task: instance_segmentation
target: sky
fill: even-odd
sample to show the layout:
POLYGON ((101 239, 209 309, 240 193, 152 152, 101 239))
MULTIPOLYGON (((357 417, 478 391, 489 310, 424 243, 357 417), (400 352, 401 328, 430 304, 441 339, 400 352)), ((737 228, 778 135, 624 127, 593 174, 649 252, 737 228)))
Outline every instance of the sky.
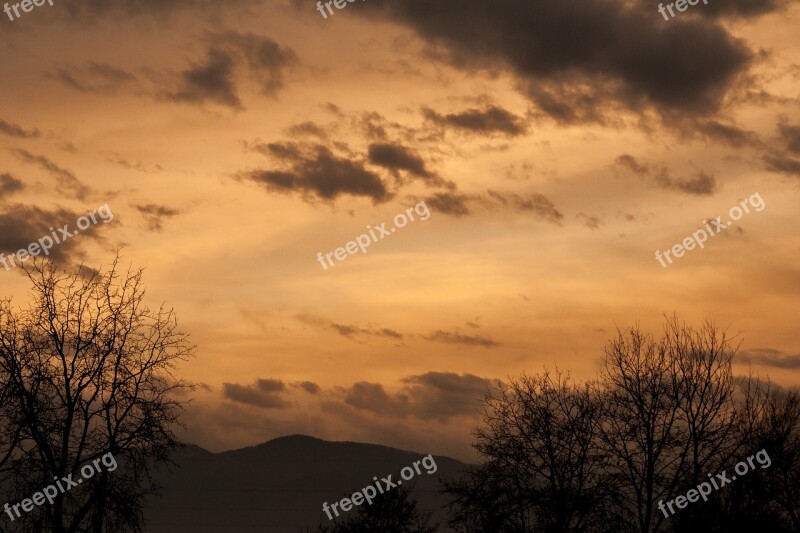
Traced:
MULTIPOLYGON (((667 313, 695 325, 708 318, 737 339, 736 372, 768 376, 782 386, 800 385, 796 306, 800 291, 798 195, 800 191, 799 6, 780 0, 709 0, 665 20, 655 2, 634 0, 390 0, 358 0, 323 16, 313 1, 208 0, 53 0, 13 19, 0 13, 0 163, 0 251, 9 255, 102 206, 112 214, 52 248, 51 257, 65 268, 107 266, 120 248, 124 264, 145 268, 148 304, 172 306, 197 351, 178 373, 198 386, 183 416, 181 438, 217 452, 294 434, 373 443, 472 460, 471 432, 480 421, 480 400, 488 388, 525 373, 558 367, 580 382, 598 376, 604 345, 617 331, 636 324, 657 335, 667 313), (743 201, 750 211, 669 263, 656 258, 720 216, 723 224, 743 201), (323 257, 383 224, 388 232, 343 261, 323 257), (410 209, 416 220, 395 228, 394 217, 410 209)), ((22 306, 31 296, 20 271, 0 269, 0 289, 22 306)))

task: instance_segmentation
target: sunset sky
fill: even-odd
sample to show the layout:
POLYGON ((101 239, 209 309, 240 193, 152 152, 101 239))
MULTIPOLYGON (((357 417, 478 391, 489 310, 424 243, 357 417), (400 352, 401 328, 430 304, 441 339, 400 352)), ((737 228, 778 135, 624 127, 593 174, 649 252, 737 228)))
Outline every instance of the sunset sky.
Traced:
MULTIPOLYGON (((594 378, 604 345, 616 330, 636 323, 657 334, 666 312, 694 324, 710 317, 742 343, 735 371, 768 375, 780 385, 800 385, 800 343, 797 332, 800 171, 800 5, 779 0, 709 0, 664 21, 655 2, 636 0, 371 0, 349 3, 324 19, 312 1, 206 0, 53 0, 12 21, 0 13, 0 154, 0 250, 8 255, 106 203, 115 215, 52 249, 62 266, 106 266, 121 247, 124 263, 145 268, 149 304, 173 306, 198 353, 179 370, 182 377, 200 384, 185 415, 184 439, 218 452, 297 432, 334 440, 355 440, 471 460, 471 429, 479 422, 477 400, 493 382, 548 367, 569 370, 577 381, 594 378), (330 252, 424 200, 431 218, 416 221, 325 271, 316 256, 330 252), (758 192, 765 204, 664 269, 654 257, 758 192)), ((24 276, 0 268, 1 291, 23 306, 30 296, 24 276)))

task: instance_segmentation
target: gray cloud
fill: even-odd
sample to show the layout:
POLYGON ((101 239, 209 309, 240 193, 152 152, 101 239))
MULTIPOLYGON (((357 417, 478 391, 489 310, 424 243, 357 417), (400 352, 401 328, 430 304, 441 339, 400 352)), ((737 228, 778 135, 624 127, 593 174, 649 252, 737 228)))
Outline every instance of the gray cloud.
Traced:
POLYGON ((273 96, 283 87, 285 70, 299 63, 295 52, 290 48, 280 46, 272 39, 250 33, 244 34, 231 31, 223 33, 207 35, 207 40, 211 42, 203 61, 195 63, 179 74, 180 81, 177 87, 160 94, 170 100, 201 105, 210 102, 240 110, 243 106, 238 94, 236 83, 237 72, 245 70, 250 79, 260 86, 262 94, 273 96))
POLYGON ((266 409, 284 409, 292 405, 280 397, 277 393, 282 392, 285 387, 283 383, 277 380, 265 379, 258 379, 256 384, 247 386, 231 383, 223 383, 223 396, 227 399, 235 402, 266 409))
POLYGON ((125 85, 128 85, 136 81, 136 77, 131 73, 119 68, 103 63, 89 61, 85 67, 58 68, 54 73, 50 73, 46 76, 55 80, 68 87, 81 92, 107 94, 113 93, 125 85))
POLYGON ((82 183, 72 172, 57 165, 54 162, 43 156, 35 155, 23 149, 15 149, 11 151, 21 160, 31 164, 34 164, 46 170, 52 175, 58 179, 56 187, 58 191, 66 194, 70 193, 78 199, 83 200, 91 192, 90 188, 82 183))
POLYGON ((10 123, 0 119, 0 133, 13 137, 20 138, 36 138, 41 136, 41 132, 37 129, 31 130, 26 130, 20 126, 14 123, 10 123))
POLYGON ((150 231, 158 232, 161 231, 163 222, 168 219, 181 214, 181 211, 171 208, 154 204, 147 204, 145 205, 136 205, 134 206, 144 217, 150 231))
POLYGON ((344 391, 344 402, 351 406, 386 417, 404 418, 409 416, 423 420, 435 419, 443 422, 453 417, 474 415, 480 401, 490 389, 498 385, 499 381, 481 377, 466 373, 460 375, 453 372, 428 372, 424 374, 409 376, 401 380, 404 385, 400 392, 389 395, 381 383, 359 382, 344 391))
POLYGON ((719 187, 717 181, 714 177, 701 171, 692 179, 674 179, 670 177, 669 173, 666 169, 662 169, 654 178, 657 185, 662 188, 692 195, 698 195, 702 196, 715 194, 719 187))
POLYGON ((715 177, 700 170, 694 178, 684 179, 678 179, 672 178, 669 171, 663 167, 657 171, 628 154, 622 154, 616 158, 615 163, 616 165, 626 169, 641 177, 650 177, 653 184, 660 188, 686 194, 704 196, 711 195, 719 190, 719 185, 715 177))
POLYGON ((787 354, 778 350, 770 349, 755 349, 741 352, 737 355, 737 359, 741 362, 746 363, 751 363, 755 365, 772 367, 775 368, 795 370, 800 368, 800 354, 792 355, 787 354))
POLYGON ((293 383, 292 386, 301 388, 310 394, 315 395, 320 392, 320 386, 314 382, 308 381, 303 381, 301 382, 293 383))
MULTIPOLYGON (((726 94, 739 76, 749 68, 753 55, 743 43, 715 21, 686 17, 664 22, 650 4, 626 2, 622 0, 599 0, 580 4, 555 0, 521 3, 515 0, 463 0, 456 10, 447 0, 398 0, 391 2, 367 3, 359 14, 384 18, 410 27, 428 42, 447 50, 451 64, 466 70, 484 69, 488 71, 509 70, 516 76, 519 88, 538 108, 541 113, 561 123, 603 122, 621 107, 637 112, 654 109, 667 120, 687 115, 711 115, 718 111, 726 94)), ((763 13, 774 7, 761 2, 763 13)), ((742 8, 737 14, 749 13, 742 8)))
POLYGON ((343 195, 358 196, 370 198, 375 203, 387 201, 392 196, 379 175, 365 168, 364 163, 338 156, 325 146, 317 144, 271 143, 253 148, 284 164, 281 170, 253 170, 240 173, 237 177, 259 184, 269 191, 287 194, 296 192, 308 200, 314 199, 333 200, 343 195))
POLYGON ((173 101, 200 104, 210 102, 231 107, 235 109, 242 109, 242 104, 237 94, 233 77, 236 64, 232 55, 220 49, 212 48, 207 51, 207 56, 204 62, 196 63, 180 73, 181 82, 176 90, 164 93, 165 97, 173 101))
POLYGON ((410 148, 400 145, 385 143, 374 143, 369 145, 368 152, 368 156, 370 163, 395 171, 399 170, 403 170, 419 178, 430 179, 435 177, 426 167, 424 160, 415 153, 410 148))
MULTIPOLYGON (((0 251, 10 255, 22 249, 27 249, 30 244, 36 242, 44 236, 48 236, 52 239, 52 228, 62 228, 66 223, 70 225, 69 231, 74 230, 74 222, 81 214, 58 208, 48 211, 35 206, 16 205, 4 206, 0 216, 0 251)), ((79 247, 84 238, 101 239, 96 231, 88 231, 80 233, 79 238, 68 238, 53 246, 49 251, 49 256, 53 261, 71 264, 82 258, 79 247)))
POLYGON ((479 346, 489 348, 496 348, 501 344, 489 338, 476 335, 463 335, 457 332, 448 332, 441 330, 437 330, 429 336, 423 336, 423 338, 430 341, 451 344, 459 344, 469 346, 479 346))
POLYGON ((498 106, 489 106, 483 109, 477 109, 473 108, 457 113, 442 115, 429 108, 423 108, 423 113, 426 119, 438 125, 471 132, 484 134, 501 133, 511 137, 522 135, 526 132, 527 128, 523 119, 498 106))
POLYGON ((18 179, 8 173, 0 174, 0 199, 11 195, 24 189, 24 184, 18 179))

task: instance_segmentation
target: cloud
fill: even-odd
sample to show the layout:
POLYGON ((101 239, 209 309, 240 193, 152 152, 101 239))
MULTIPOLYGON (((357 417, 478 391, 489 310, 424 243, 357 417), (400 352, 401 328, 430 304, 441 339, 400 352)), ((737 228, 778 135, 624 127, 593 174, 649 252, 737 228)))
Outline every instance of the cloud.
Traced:
POLYGON ((205 62, 195 64, 180 73, 181 81, 176 91, 164 93, 166 98, 174 101, 201 104, 210 102, 231 107, 235 109, 243 109, 242 104, 237 94, 233 78, 235 63, 233 56, 227 52, 214 48, 208 50, 205 62))
POLYGON ((736 356, 738 361, 744 363, 751 363, 756 365, 793 370, 800 369, 800 354, 792 355, 788 355, 784 352, 772 349, 754 349, 741 352, 736 356))
POLYGON ((694 124, 693 129, 713 140, 738 148, 745 146, 756 146, 760 144, 757 134, 751 131, 743 130, 735 126, 727 125, 721 123, 715 120, 704 120, 694 124))
POLYGON ((502 133, 510 137, 514 137, 524 134, 527 129, 523 119, 498 106, 489 106, 483 109, 472 108, 458 113, 442 115, 429 108, 423 108, 423 113, 426 119, 438 125, 460 130, 483 134, 502 133))
MULTIPOLYGON (((61 228, 65 224, 69 224, 68 232, 74 230, 73 223, 81 214, 75 213, 62 208, 58 208, 48 211, 35 206, 28 206, 17 204, 4 207, 0 215, 0 250, 8 255, 12 254, 47 236, 52 239, 53 230, 48 228, 61 228)), ((85 238, 100 239, 99 234, 95 231, 86 230, 76 237, 68 238, 53 246, 49 251, 49 256, 53 261, 71 264, 82 258, 79 248, 80 244, 85 238)), ((56 229, 56 236, 60 234, 56 229)))
POLYGON ((281 381, 269 379, 258 379, 255 385, 250 385, 246 386, 233 383, 223 383, 223 396, 227 399, 232 401, 265 409, 285 409, 292 405, 280 397, 277 393, 284 391, 285 386, 281 381))
POLYGON ((160 206, 155 204, 147 204, 145 205, 136 205, 134 206, 139 212, 143 214, 149 230, 155 232, 161 231, 163 222, 168 219, 182 213, 181 211, 164 206, 160 206))
POLYGON ((82 183, 72 172, 57 165, 55 163, 43 156, 35 155, 23 149, 15 149, 11 152, 25 162, 37 165, 51 173, 54 177, 58 178, 56 187, 58 191, 65 194, 72 193, 75 198, 82 200, 91 192, 90 188, 82 183))
POLYGON ((320 386, 314 382, 308 381, 303 381, 301 382, 293 383, 292 386, 301 388, 310 394, 315 395, 320 392, 320 386))
POLYGON ((26 130, 20 126, 14 123, 10 123, 0 119, 0 133, 13 137, 20 138, 36 138, 41 136, 39 129, 30 130, 26 130))
POLYGON ((515 0, 463 0, 455 10, 446 0, 397 0, 367 4, 358 14, 379 17, 408 26, 430 44, 447 51, 447 60, 456 67, 472 72, 477 68, 492 72, 509 71, 515 76, 519 90, 534 103, 542 114, 562 123, 603 122, 622 107, 638 113, 653 108, 666 119, 687 114, 709 115, 718 111, 726 94, 739 76, 749 68, 753 55, 743 43, 715 21, 687 17, 666 22, 648 4, 615 0, 599 0, 580 4, 555 0, 521 3, 515 0))
POLYGON ((403 340, 403 335, 393 329, 372 327, 364 328, 358 326, 338 324, 318 316, 303 314, 299 314, 294 317, 302 322, 315 327, 326 329, 332 329, 342 336, 351 340, 355 340, 362 335, 381 337, 399 340, 403 340))
POLYGON ((253 170, 240 173, 237 177, 259 184, 269 191, 286 194, 297 193, 307 199, 334 200, 343 195, 357 196, 369 198, 375 203, 385 202, 392 196, 379 175, 367 169, 362 161, 354 161, 338 156, 325 146, 319 144, 303 145, 292 143, 273 143, 260 146, 256 149, 283 163, 283 168, 279 170, 253 170))
POLYGON ((649 172, 647 165, 641 163, 634 157, 628 154, 622 154, 616 158, 616 164, 623 167, 640 176, 646 176, 649 172))
POLYGON ((59 68, 53 73, 48 73, 47 77, 55 80, 68 87, 82 92, 91 93, 110 94, 115 92, 125 85, 129 85, 136 81, 136 77, 131 73, 119 68, 103 63, 89 61, 85 67, 59 68))
POLYGON ((485 195, 477 194, 464 194, 456 192, 444 192, 436 193, 425 198, 426 204, 436 212, 457 217, 467 216, 479 209, 492 212, 519 212, 532 214, 536 217, 558 225, 564 216, 547 197, 538 193, 519 194, 515 193, 487 190, 485 195))
POLYGON ((499 381, 482 378, 472 374, 459 374, 452 372, 432 372, 402 378, 403 388, 395 394, 388 394, 381 383, 359 382, 344 390, 344 402, 360 410, 371 412, 384 417, 394 417, 399 418, 412 417, 424 420, 436 419, 442 422, 454 417, 475 414, 481 400, 490 389, 498 385, 499 381))
POLYGON ((660 187, 666 189, 693 195, 705 196, 714 194, 719 188, 716 178, 701 171, 692 179, 677 180, 670 177, 669 173, 666 169, 662 169, 659 173, 655 175, 655 183, 660 187))
POLYGON ((494 348, 500 346, 500 343, 486 337, 476 335, 472 336, 459 334, 457 331, 453 333, 440 330, 436 330, 434 333, 428 336, 423 336, 426 340, 449 344, 458 344, 470 346, 479 346, 489 348, 494 348))
POLYGON ((622 154, 616 158, 615 163, 616 165, 626 169, 641 177, 651 177, 653 183, 658 187, 665 189, 692 195, 704 196, 711 195, 719 190, 719 185, 715 177, 701 171, 697 173, 696 177, 689 179, 675 179, 671 177, 669 171, 662 167, 658 172, 629 154, 622 154))
POLYGON ((384 143, 374 143, 369 145, 368 152, 368 156, 370 163, 395 171, 402 170, 420 178, 429 179, 436 177, 426 168, 424 160, 415 153, 410 148, 400 145, 384 143))
POLYGON ((519 211, 532 213, 545 220, 553 223, 557 223, 563 219, 563 214, 557 210, 555 206, 548 198, 541 194, 535 193, 525 195, 521 195, 514 193, 501 193, 491 190, 487 191, 488 196, 499 202, 504 208, 511 207, 519 211))
POLYGON ((0 174, 0 199, 4 198, 24 189, 24 184, 18 179, 8 173, 0 174))
POLYGON ((281 46, 272 39, 251 33, 244 34, 230 31, 217 35, 218 42, 230 46, 241 54, 247 66, 251 79, 259 84, 262 94, 273 96, 284 86, 284 73, 287 68, 297 65, 299 61, 295 52, 290 48, 281 46))
POLYGON ((208 49, 204 60, 196 63, 179 73, 179 82, 176 88, 162 92, 161 95, 172 101, 185 102, 201 105, 210 102, 239 110, 244 109, 236 87, 237 72, 244 70, 252 81, 259 85, 262 94, 273 96, 283 87, 285 70, 299 63, 295 52, 290 48, 282 47, 270 38, 248 33, 244 34, 231 31, 223 33, 207 35, 207 39, 211 44, 208 49))
POLYGON ((576 217, 582 220, 585 226, 593 230, 598 229, 602 225, 602 221, 598 216, 594 215, 587 215, 583 213, 579 213, 576 217))
POLYGON ((800 176, 800 159, 795 158, 795 156, 800 156, 800 126, 782 123, 778 125, 779 134, 777 142, 772 145, 776 147, 761 158, 766 164, 766 168, 771 171, 792 176, 800 176))
POLYGON ((458 193, 436 193, 430 196, 425 199, 426 204, 435 212, 459 217, 464 216, 470 213, 470 209, 468 204, 472 197, 458 193))

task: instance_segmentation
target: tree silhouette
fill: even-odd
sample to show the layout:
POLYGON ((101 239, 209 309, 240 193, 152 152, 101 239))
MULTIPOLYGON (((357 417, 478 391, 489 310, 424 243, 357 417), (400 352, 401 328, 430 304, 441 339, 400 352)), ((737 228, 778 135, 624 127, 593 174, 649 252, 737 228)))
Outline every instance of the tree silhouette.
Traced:
POLYGON ((433 533, 437 532, 437 527, 429 524, 431 518, 418 510, 416 501, 410 497, 410 488, 403 486, 394 488, 376 497, 370 505, 364 503, 353 517, 342 520, 330 525, 322 525, 317 529, 321 533, 433 533))
POLYGON ((769 384, 750 377, 735 378, 730 368, 737 346, 708 320, 697 330, 668 316, 662 336, 655 340, 635 327, 621 332, 605 346, 603 364, 598 380, 580 387, 548 372, 515 380, 485 398, 484 425, 476 430, 475 448, 484 460, 463 478, 444 485, 451 498, 450 525, 459 531, 544 532, 638 532, 748 531, 757 528, 778 532, 800 531, 800 394, 772 389, 769 384), (687 492, 709 478, 762 449, 775 458, 769 469, 759 468, 701 501, 671 515, 659 506, 687 492))
POLYGON ((177 441, 172 431, 180 404, 173 395, 190 386, 173 378, 174 364, 190 355, 193 349, 184 333, 179 331, 174 313, 162 306, 154 312, 145 305, 141 270, 119 273, 117 257, 106 274, 83 269, 72 274, 57 272, 51 262, 37 262, 25 271, 32 285, 33 301, 27 309, 15 309, 9 299, 0 303, 0 365, 4 390, 14 410, 2 410, 4 435, 18 436, 2 443, 7 448, 2 485, 10 502, 22 500, 71 473, 80 478, 79 469, 109 453, 120 465, 113 473, 106 467, 89 479, 37 507, 8 524, 9 531, 52 531, 58 533, 85 531, 142 531, 142 498, 158 490, 151 477, 154 466, 166 461, 177 441))

